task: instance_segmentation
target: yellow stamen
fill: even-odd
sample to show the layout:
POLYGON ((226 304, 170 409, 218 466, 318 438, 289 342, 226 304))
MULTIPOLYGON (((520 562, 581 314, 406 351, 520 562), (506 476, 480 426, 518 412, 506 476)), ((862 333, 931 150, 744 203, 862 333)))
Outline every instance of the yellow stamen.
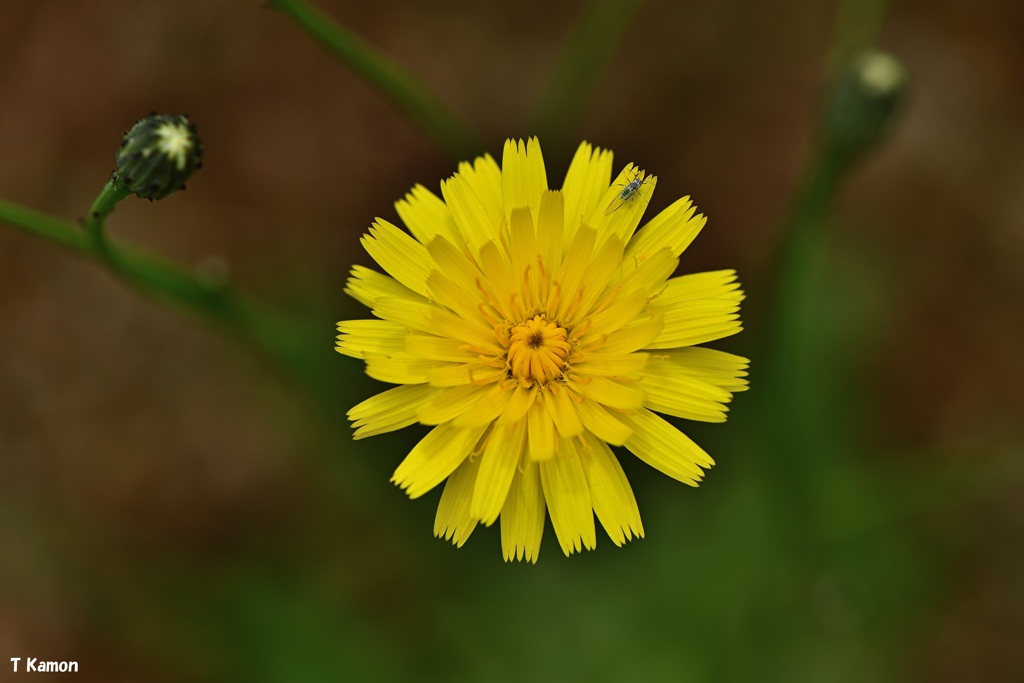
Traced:
POLYGON ((513 292, 510 296, 510 306, 513 314, 516 318, 520 318, 525 317, 523 313, 520 309, 518 305, 518 295, 513 292))
POLYGON ((554 281, 553 284, 555 289, 553 294, 548 302, 546 309, 546 313, 550 317, 554 316, 561 298, 561 286, 558 281, 554 281))
POLYGON ((523 281, 524 303, 528 310, 533 308, 532 288, 531 288, 529 275, 531 266, 527 265, 523 271, 523 281))
POLYGON ((564 320, 571 321, 580 308, 582 302, 584 286, 581 286, 577 291, 576 295, 569 309, 563 317, 564 320))
POLYGON ((507 367, 512 377, 518 379, 522 386, 528 387, 535 383, 543 385, 561 377, 567 361, 571 346, 567 340, 567 330, 547 320, 542 315, 536 315, 531 319, 512 328, 507 359, 507 367))
POLYGON ((606 309, 616 298, 621 289, 621 283, 609 288, 598 304, 594 306, 590 314, 595 315, 606 309))
POLYGON ((608 338, 608 334, 606 333, 601 335, 601 337, 591 342, 581 344, 580 347, 581 350, 593 351, 602 348, 607 344, 608 338))
POLYGON ((487 323, 493 326, 497 325, 500 322, 497 315, 492 314, 493 308, 488 302, 480 302, 477 307, 478 311, 487 323))
POLYGON ((544 266, 543 259, 538 255, 537 260, 540 276, 540 293, 541 301, 546 301, 548 297, 549 284, 546 270, 544 266))
POLYGON ((467 369, 470 383, 479 386, 483 386, 491 383, 497 380, 496 378, 486 379, 479 379, 474 378, 473 371, 473 366, 468 366, 467 369))
POLYGON ((577 340, 587 333, 591 329, 593 322, 591 316, 583 320, 580 324, 573 329, 573 340, 577 340))

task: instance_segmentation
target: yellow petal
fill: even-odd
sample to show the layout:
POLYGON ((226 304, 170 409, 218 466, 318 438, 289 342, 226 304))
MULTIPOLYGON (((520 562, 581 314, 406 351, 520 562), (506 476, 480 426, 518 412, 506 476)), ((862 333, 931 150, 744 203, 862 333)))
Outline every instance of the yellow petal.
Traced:
POLYGON ((498 380, 503 377, 505 371, 482 365, 478 363, 455 364, 449 363, 439 363, 431 367, 427 367, 423 372, 427 382, 436 387, 455 386, 466 384, 483 384, 498 380))
POLYGON ((352 268, 350 277, 343 291, 368 307, 372 309, 377 298, 388 297, 402 298, 414 301, 426 302, 426 298, 406 287, 391 277, 365 267, 356 265, 352 268))
POLYGON ((579 448, 578 453, 589 487, 594 511, 606 532, 615 544, 620 546, 635 536, 640 538, 644 536, 639 510, 629 482, 618 460, 607 444, 592 435, 588 435, 586 443, 589 447, 579 448))
POLYGON ((600 351, 585 354, 584 359, 575 366, 577 371, 588 376, 603 376, 610 377, 624 375, 631 375, 644 371, 648 364, 649 353, 608 353, 600 351))
POLYGON ((472 256, 475 258, 483 244, 493 238, 497 226, 493 222, 480 200, 468 182, 460 174, 456 174, 441 184, 442 194, 455 221, 459 234, 469 248, 472 256))
POLYGON ((501 512, 501 542, 505 561, 518 560, 525 560, 532 563, 536 563, 543 534, 546 509, 541 485, 538 464, 524 460, 524 468, 517 469, 501 512))
POLYGON ((457 315, 436 307, 431 307, 429 314, 428 331, 453 339, 457 340, 480 349, 488 350, 499 357, 503 352, 496 339, 493 330, 476 320, 467 320, 457 315))
POLYGON ((522 420, 527 414, 533 405, 539 391, 535 388, 529 388, 518 385, 515 389, 509 403, 502 414, 498 419, 498 424, 511 424, 522 420))
POLYGON ((648 409, 681 418, 711 422, 725 422, 727 409, 724 404, 729 402, 732 397, 730 393, 705 381, 689 376, 670 363, 652 361, 647 374, 638 382, 638 386, 645 392, 645 405, 648 409))
POLYGON ((705 225, 707 219, 702 215, 693 216, 696 209, 692 204, 689 197, 683 197, 666 208, 637 232, 627 247, 624 265, 627 271, 660 249, 668 249, 673 256, 678 257, 689 245, 705 225))
POLYGON ((459 288, 463 291, 465 296, 477 301, 480 297, 480 291, 477 287, 477 283, 486 279, 472 262, 449 241, 439 237, 431 242, 426 249, 437 266, 437 270, 448 278, 459 288))
POLYGON ((610 353, 630 353, 646 347, 658 336, 663 327, 663 316, 658 312, 652 312, 625 325, 608 336, 606 342, 601 346, 601 350, 610 353))
POLYGON ((673 348, 696 345, 734 334, 742 329, 738 312, 744 295, 736 279, 735 270, 723 270, 682 276, 669 280, 662 294, 651 305, 649 309, 663 313, 664 326, 660 333, 647 347, 655 349, 673 348))
POLYGON ((467 290, 458 286, 447 274, 434 269, 427 278, 427 286, 433 300, 453 312, 461 318, 485 326, 487 322, 480 308, 482 298, 476 289, 467 290))
POLYGON ((656 301, 658 305, 673 305, 682 302, 704 299, 721 299, 733 301, 738 303, 744 299, 744 295, 737 280, 735 269, 723 270, 697 273, 681 276, 668 280, 664 289, 656 301))
POLYGON ((596 536, 592 503, 587 479, 580 461, 574 440, 562 440, 557 457, 540 462, 540 472, 544 495, 555 532, 563 552, 568 556, 584 547, 591 551, 596 545, 596 536))
POLYGON ((523 452, 526 433, 526 420, 521 420, 513 424, 505 426, 495 425, 480 460, 480 465, 476 483, 472 496, 471 515, 489 526, 496 520, 504 505, 523 452))
POLYGON ((690 439, 666 421, 648 410, 644 409, 621 415, 621 419, 634 430, 633 435, 623 445, 643 461, 673 478, 692 486, 697 486, 703 475, 702 467, 708 468, 714 464, 710 457, 690 439))
POLYGON ((431 268, 431 261, 425 247, 406 233, 387 221, 377 218, 367 234, 362 237, 361 242, 367 252, 388 273, 398 281, 415 292, 427 296, 426 278, 431 268))
POLYGON ((563 244, 566 248, 570 244, 581 224, 587 222, 597 209, 601 198, 608 191, 612 168, 613 155, 611 151, 594 147, 583 141, 577 150, 569 167, 562 190, 565 197, 565 222, 563 244))
POLYGON ((634 386, 601 376, 592 376, 579 381, 575 380, 570 381, 570 387, 575 391, 585 397, 609 407, 626 411, 635 410, 643 407, 644 397, 644 392, 634 386))
POLYGON ((412 301, 400 298, 381 297, 375 303, 373 314, 396 325, 425 332, 431 332, 430 318, 433 311, 438 308, 432 304, 412 301))
POLYGON ((663 249, 653 254, 645 261, 634 268, 624 277, 611 287, 618 290, 608 307, 592 315, 591 320, 592 325, 588 337, 617 330, 634 320, 664 289, 666 281, 678 265, 678 259, 672 256, 669 251, 663 249))
POLYGON ((489 153, 477 158, 471 166, 468 162, 459 163, 458 173, 463 177, 479 199, 480 203, 490 220, 490 225, 499 225, 504 218, 504 207, 502 193, 502 171, 489 153))
POLYGON ((409 331, 404 336, 404 351, 414 356, 432 360, 465 363, 477 360, 477 354, 467 349, 466 345, 456 340, 432 335, 413 333, 409 331))
POLYGON ((620 266, 622 261, 623 245, 622 241, 614 237, 609 237, 594 252, 590 258, 585 277, 580 285, 580 293, 576 313, 566 319, 566 324, 571 326, 589 315, 597 302, 605 291, 611 277, 620 266))
POLYGON ((510 217, 515 208, 530 207, 534 221, 536 221, 540 203, 541 194, 548 189, 545 166, 538 139, 534 137, 527 142, 512 140, 506 140, 503 153, 502 168, 502 175, 504 206, 506 218, 510 217))
POLYGON ((545 393, 545 402, 548 414, 553 422, 560 436, 564 439, 569 439, 583 433, 583 428, 573 402, 565 391, 551 389, 545 393))
POLYGON ((520 308, 514 311, 514 317, 523 317, 526 311, 540 305, 540 273, 537 263, 538 253, 533 221, 530 209, 525 206, 511 211, 509 228, 510 238, 510 260, 515 290, 522 294, 518 302, 520 308))
POLYGON ((749 387, 746 379, 749 362, 746 358, 713 349, 698 347, 687 347, 657 354, 660 360, 676 366, 679 371, 730 392, 744 391, 749 387))
POLYGON ((577 411, 585 428, 598 438, 611 445, 620 446, 632 435, 633 430, 598 403, 588 399, 577 405, 577 411))
POLYGON ((436 537, 451 540, 456 547, 462 547, 478 523, 477 519, 470 514, 470 503, 478 471, 478 463, 472 458, 468 458, 449 476, 442 494, 436 513, 433 532, 436 537))
POLYGON ((738 312, 740 304, 727 299, 700 299, 691 301, 682 302, 669 306, 650 307, 663 314, 663 326, 658 335, 643 348, 649 349, 664 349, 695 345, 711 341, 738 333, 742 328, 738 312))
POLYGON ((448 364, 417 357, 403 352, 384 354, 366 352, 364 356, 367 375, 379 381, 398 384, 420 384, 428 381, 427 373, 439 367, 443 367, 448 364))
POLYGON ((404 326, 384 320, 352 320, 341 321, 336 325, 339 331, 337 351, 346 355, 364 359, 367 353, 387 354, 401 352, 404 348, 405 338, 408 332, 404 326))
POLYGON ((506 318, 511 318, 513 314, 511 305, 513 293, 518 291, 518 284, 513 281, 510 269, 510 261, 507 253, 492 241, 484 245, 480 251, 480 260, 481 270, 488 275, 481 283, 490 293, 493 298, 490 302, 497 310, 500 316, 506 318))
POLYGON ((529 458, 533 461, 549 460, 554 457, 555 441, 554 425, 543 404, 545 397, 540 391, 527 416, 528 424, 528 433, 527 442, 529 458))
POLYGON ((486 391, 485 387, 472 384, 464 384, 464 385, 443 389, 429 400, 421 403, 417 410, 417 417, 420 422, 427 425, 436 425, 453 420, 478 402, 486 391))
POLYGON ((371 397, 351 408, 347 414, 355 430, 353 438, 359 439, 396 430, 417 422, 416 411, 419 406, 437 394, 440 390, 425 384, 412 384, 398 386, 371 397))
POLYGON ((458 427, 470 427, 485 426, 489 424, 501 415, 509 403, 513 395, 513 391, 502 386, 496 382, 487 386, 486 391, 479 396, 479 400, 471 406, 454 420, 453 424, 458 427))
POLYGON ((613 236, 621 239, 624 243, 629 241, 636 229, 645 211, 656 186, 657 180, 656 176, 646 176, 645 172, 632 164, 628 164, 606 190, 595 211, 587 222, 596 228, 600 234, 609 237, 613 236), (637 189, 628 199, 622 199, 621 194, 635 181, 640 181, 637 189))
POLYGON ((627 293, 638 292, 643 292, 653 299, 662 295, 666 287, 666 283, 678 265, 679 261, 678 257, 674 256, 669 249, 661 249, 656 251, 644 254, 642 259, 635 255, 631 258, 624 257, 631 262, 629 268, 623 267, 622 271, 616 274, 621 278, 622 291, 627 293))
POLYGON ((451 474, 465 459, 476 445, 484 429, 456 429, 448 425, 439 425, 425 436, 406 457, 393 474, 392 481, 404 489, 411 498, 417 498, 433 488, 451 474))
MULTIPOLYGON (((619 292, 614 295, 614 299, 608 307, 590 316, 591 328, 580 338, 584 348, 598 342, 600 350, 608 350, 603 344, 611 339, 610 335, 631 325, 635 326, 638 315, 648 306, 650 295, 646 291, 619 292)), ((618 348, 618 352, 627 353, 641 347, 655 337, 660 330, 660 317, 657 324, 645 340, 629 347, 618 348)), ((653 324, 651 316, 647 315, 644 319, 653 324)), ((625 341, 620 334, 619 341, 625 341)))
POLYGON ((576 233, 575 237, 569 247, 556 279, 561 288, 561 296, 558 305, 556 318, 562 318, 573 308, 579 309, 579 303, 577 299, 581 285, 586 277, 597 234, 594 229, 583 225, 576 233))
MULTIPOLYGON (((632 268, 623 279, 611 285, 608 290, 613 296, 607 306, 592 315, 590 336, 612 332, 635 320, 648 304, 664 291, 666 281, 679 264, 679 259, 675 258, 666 248, 653 253, 648 259, 632 268)), ((621 273, 612 273, 612 281, 621 273)))
POLYGON ((562 260, 564 224, 564 199, 561 192, 550 190, 542 193, 536 228, 536 239, 538 250, 543 261, 549 270, 553 270, 562 260))
MULTIPOLYGON (((446 204, 438 197, 424 186, 418 184, 402 199, 395 203, 397 213, 412 235, 420 242, 425 245, 429 244, 434 237, 440 235, 450 240, 456 239, 458 235, 457 227, 446 204)), ((456 241, 461 244, 461 237, 456 241)))

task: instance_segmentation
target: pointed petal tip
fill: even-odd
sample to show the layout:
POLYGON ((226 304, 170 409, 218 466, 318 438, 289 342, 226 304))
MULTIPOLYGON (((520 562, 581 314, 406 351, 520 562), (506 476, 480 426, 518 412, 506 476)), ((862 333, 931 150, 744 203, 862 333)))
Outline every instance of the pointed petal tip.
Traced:
POLYGON ((522 546, 516 546, 503 552, 504 561, 507 563, 516 562, 526 562, 532 564, 536 564, 539 552, 529 552, 522 546))
POLYGON ((626 543, 644 538, 644 531, 638 519, 635 526, 623 526, 618 529, 618 537, 613 537, 609 536, 617 547, 623 547, 626 543))

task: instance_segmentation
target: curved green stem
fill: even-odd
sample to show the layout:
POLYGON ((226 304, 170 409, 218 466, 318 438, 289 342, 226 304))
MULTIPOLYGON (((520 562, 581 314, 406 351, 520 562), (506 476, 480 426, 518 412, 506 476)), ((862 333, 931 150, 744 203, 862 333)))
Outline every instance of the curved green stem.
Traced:
POLYGON ((426 87, 410 74, 322 12, 301 0, 268 0, 268 5, 284 14, 351 68, 366 81, 390 99, 435 140, 453 159, 461 160, 478 153, 481 148, 475 137, 464 123, 426 87))
POLYGON ((112 175, 90 208, 89 212, 82 223, 93 249, 97 255, 113 267, 117 267, 113 252, 108 244, 104 230, 105 221, 118 203, 132 192, 120 182, 116 175, 112 175))
POLYGON ((223 328, 276 361, 317 394, 324 395, 332 390, 318 363, 311 359, 310 349, 321 343, 320 338, 294 320, 258 305, 230 288, 206 286, 189 272, 137 249, 117 247, 109 243, 104 233, 105 220, 116 204, 129 193, 111 179, 100 193, 82 224, 84 231, 73 224, 0 199, 0 221, 52 243, 100 261, 116 275, 145 294, 181 310, 197 315, 223 328))

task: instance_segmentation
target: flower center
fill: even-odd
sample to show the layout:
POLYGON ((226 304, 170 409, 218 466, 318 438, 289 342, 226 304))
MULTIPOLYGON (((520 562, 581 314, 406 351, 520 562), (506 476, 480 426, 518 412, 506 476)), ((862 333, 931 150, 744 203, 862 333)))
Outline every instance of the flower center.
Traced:
POLYGON ((534 383, 545 384, 561 377, 566 364, 570 349, 566 329, 546 320, 542 315, 536 315, 531 319, 512 327, 507 357, 507 367, 511 377, 518 380, 522 386, 529 386, 534 383))

